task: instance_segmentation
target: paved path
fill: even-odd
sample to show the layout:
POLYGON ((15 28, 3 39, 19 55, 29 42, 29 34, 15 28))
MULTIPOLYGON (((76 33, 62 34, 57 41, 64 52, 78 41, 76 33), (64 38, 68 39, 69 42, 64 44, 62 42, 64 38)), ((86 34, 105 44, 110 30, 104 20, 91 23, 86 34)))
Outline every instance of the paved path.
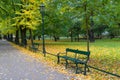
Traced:
POLYGON ((58 72, 53 69, 52 69, 46 65, 37 61, 33 58, 24 54, 23 54, 18 50, 11 46, 8 42, 4 40, 0 40, 0 80, 69 80, 69 76, 66 75, 58 72))

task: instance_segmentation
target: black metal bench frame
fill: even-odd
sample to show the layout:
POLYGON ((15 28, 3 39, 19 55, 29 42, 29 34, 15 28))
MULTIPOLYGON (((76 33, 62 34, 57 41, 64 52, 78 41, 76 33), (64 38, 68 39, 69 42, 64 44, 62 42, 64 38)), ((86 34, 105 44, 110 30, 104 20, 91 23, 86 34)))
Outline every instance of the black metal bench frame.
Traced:
POLYGON ((63 55, 59 55, 63 53, 58 53, 57 56, 58 60, 57 63, 60 63, 60 58, 61 58, 65 59, 66 63, 66 67, 65 65, 66 69, 69 63, 67 62, 70 61, 71 61, 76 64, 76 73, 78 73, 78 68, 79 70, 78 64, 80 64, 84 65, 84 72, 83 70, 85 76, 86 74, 86 69, 88 68, 87 63, 89 59, 90 53, 90 52, 78 50, 77 48, 77 50, 73 49, 66 48, 66 52, 62 54, 65 54, 63 55), (77 56, 79 55, 84 55, 85 57, 84 59, 80 58, 82 59, 78 59, 77 56), (74 56, 73 57, 69 56, 68 57, 68 52, 70 52, 74 53, 74 56))

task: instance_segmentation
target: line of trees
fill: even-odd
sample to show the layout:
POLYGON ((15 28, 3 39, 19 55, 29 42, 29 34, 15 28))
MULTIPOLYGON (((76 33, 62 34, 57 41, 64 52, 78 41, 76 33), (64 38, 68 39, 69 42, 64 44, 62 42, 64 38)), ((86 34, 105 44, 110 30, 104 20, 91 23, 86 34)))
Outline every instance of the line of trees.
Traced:
POLYGON ((41 22, 40 19, 41 21, 40 17, 41 18, 38 8, 39 5, 37 4, 41 2, 37 2, 37 0, 36 1, 36 2, 33 0, 9 0, 7 1, 1 0, 1 12, 2 14, 0 16, 1 16, 1 20, 0 24, 1 22, 0 30, 3 35, 4 33, 4 37, 8 39, 9 41, 13 41, 13 34, 15 37, 15 42, 16 44, 20 44, 24 46, 28 45, 27 44, 27 33, 29 30, 30 37, 32 40, 32 36, 33 30, 37 29, 37 28, 41 22), (21 38, 21 42, 19 41, 21 38))
POLYGON ((5 35, 4 37, 11 41, 13 41, 13 34, 15 37, 15 43, 18 44, 27 45, 27 37, 29 37, 31 39, 36 36, 40 38, 41 34, 41 16, 39 8, 40 3, 44 3, 46 7, 45 8, 45 34, 53 37, 56 42, 58 40, 60 36, 71 36, 71 41, 75 40, 72 38, 74 38, 79 41, 79 35, 83 35, 86 39, 87 35, 88 35, 90 42, 94 42, 95 41, 95 37, 100 38, 102 38, 102 33, 106 31, 107 32, 109 33, 110 38, 114 38, 116 36, 120 36, 120 1, 118 0, 98 0, 100 1, 92 0, 40 0, 5 0, 1 0, 0 3, 0 33, 4 34, 5 35), (22 39, 21 40, 21 41, 18 40, 22 39))

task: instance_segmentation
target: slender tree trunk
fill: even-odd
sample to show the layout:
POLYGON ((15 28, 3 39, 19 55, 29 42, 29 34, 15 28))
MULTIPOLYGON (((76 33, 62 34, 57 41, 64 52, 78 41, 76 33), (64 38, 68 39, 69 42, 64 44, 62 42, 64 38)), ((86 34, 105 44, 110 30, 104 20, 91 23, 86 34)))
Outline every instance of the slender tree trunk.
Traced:
POLYGON ((32 30, 30 28, 29 33, 30 31, 30 37, 32 46, 34 46, 33 43, 33 39, 32 30))
POLYGON ((7 34, 7 40, 10 41, 10 34, 7 34))
POLYGON ((57 42, 57 39, 54 35, 54 41, 57 42))
POLYGON ((116 38, 115 37, 115 36, 112 32, 110 35, 110 39, 116 38))
POLYGON ((85 15, 86 19, 85 17, 86 28, 87 40, 87 51, 91 51, 89 49, 89 34, 88 36, 89 31, 88 22, 89 18, 87 14, 87 0, 85 3, 85 15))
POLYGON ((34 35, 33 37, 34 41, 36 39, 36 35, 34 35))
POLYGON ((53 35, 54 39, 55 42, 59 40, 59 37, 58 36, 54 36, 53 35))
POLYGON ((89 38, 90 42, 95 42, 94 33, 94 32, 91 28, 89 31, 89 38))
POLYGON ((72 30, 70 34, 71 40, 72 43, 73 41, 73 34, 72 30))
POLYGON ((21 45, 23 45, 23 37, 24 37, 22 28, 20 26, 20 30, 21 38, 21 45))
POLYGON ((2 35, 0 33, 0 39, 2 39, 2 35))
POLYGON ((10 34, 10 41, 13 42, 13 34, 10 34))
POLYGON ((38 36, 38 40, 40 40, 41 36, 38 36))
POLYGON ((23 37, 23 42, 25 46, 27 45, 27 41, 26 34, 26 28, 24 28, 23 31, 24 39, 23 37))
POLYGON ((3 38, 6 39, 7 39, 7 35, 4 35, 3 38))
POLYGON ((93 27, 94 27, 93 15, 93 11, 91 11, 91 15, 90 24, 90 29, 88 33, 89 33, 89 38, 90 42, 95 42, 94 33, 93 27))
POLYGON ((79 35, 78 33, 77 37, 78 43, 79 41, 79 35))

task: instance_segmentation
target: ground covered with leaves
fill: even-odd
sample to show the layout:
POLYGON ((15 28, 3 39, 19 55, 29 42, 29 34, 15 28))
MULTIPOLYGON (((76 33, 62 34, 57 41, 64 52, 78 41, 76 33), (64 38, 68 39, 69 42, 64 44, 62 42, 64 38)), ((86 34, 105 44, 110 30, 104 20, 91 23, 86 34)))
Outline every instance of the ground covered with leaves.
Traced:
MULTIPOLYGON (((51 66, 55 69, 65 74, 76 76, 76 79, 75 78, 74 76, 73 80, 82 80, 81 79, 80 77, 82 77, 82 79, 88 80, 120 80, 120 44, 119 46, 120 42, 119 40, 98 40, 94 43, 90 43, 90 53, 91 51, 90 59, 88 63, 89 66, 91 66, 90 71, 91 72, 87 72, 87 76, 85 76, 82 74, 75 74, 75 69, 74 65, 68 66, 70 67, 66 70, 64 66, 64 60, 61 64, 57 64, 57 58, 56 56, 52 56, 55 55, 57 55, 58 52, 65 52, 65 49, 68 48, 83 50, 87 51, 86 50, 86 42, 67 42, 63 41, 55 42, 49 40, 47 41, 46 39, 46 45, 45 43, 46 51, 50 54, 46 54, 46 57, 44 57, 41 51, 39 51, 36 53, 29 51, 28 47, 27 48, 22 48, 18 46, 14 46, 16 47, 27 54, 28 55, 32 56, 38 60, 40 59, 40 60, 44 61, 47 65, 51 66)), ((34 41, 40 43, 39 50, 42 50, 42 45, 41 41, 34 41)), ((27 43, 29 44, 28 46, 30 45, 30 42, 27 43)))

